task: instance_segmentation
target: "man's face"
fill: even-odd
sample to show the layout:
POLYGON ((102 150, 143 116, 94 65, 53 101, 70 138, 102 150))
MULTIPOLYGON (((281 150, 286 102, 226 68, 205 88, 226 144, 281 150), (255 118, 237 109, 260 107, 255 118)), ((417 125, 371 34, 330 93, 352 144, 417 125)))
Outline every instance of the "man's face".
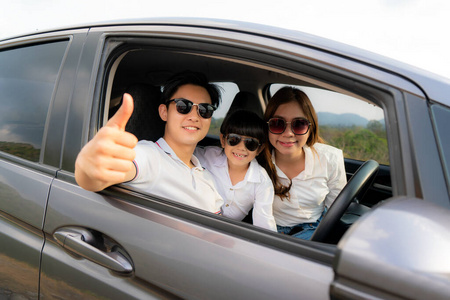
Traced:
MULTIPOLYGON (((184 145, 191 145, 196 146, 198 142, 204 138, 208 132, 211 122, 211 118, 205 119, 198 114, 198 106, 193 106, 190 112, 186 114, 182 114, 177 111, 175 102, 171 101, 167 109, 166 105, 160 105, 160 116, 166 123, 164 138, 172 147, 184 145)), ((207 91, 202 87, 190 84, 187 84, 179 87, 176 93, 170 98, 173 99, 183 98, 189 100, 195 104, 206 103, 211 104, 211 99, 207 91)))

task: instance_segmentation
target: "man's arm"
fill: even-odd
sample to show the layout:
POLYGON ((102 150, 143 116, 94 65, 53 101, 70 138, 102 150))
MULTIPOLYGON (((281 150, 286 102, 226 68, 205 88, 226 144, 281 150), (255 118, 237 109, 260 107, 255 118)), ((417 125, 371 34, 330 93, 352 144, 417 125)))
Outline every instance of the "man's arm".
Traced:
POLYGON ((83 188, 90 191, 99 191, 109 186, 131 180, 136 176, 136 168, 133 162, 136 154, 134 148, 138 141, 134 135, 125 131, 125 127, 133 111, 133 98, 128 94, 124 94, 122 105, 115 115, 109 120, 105 126, 101 128, 94 138, 85 145, 79 153, 75 163, 75 178, 78 184, 83 188))

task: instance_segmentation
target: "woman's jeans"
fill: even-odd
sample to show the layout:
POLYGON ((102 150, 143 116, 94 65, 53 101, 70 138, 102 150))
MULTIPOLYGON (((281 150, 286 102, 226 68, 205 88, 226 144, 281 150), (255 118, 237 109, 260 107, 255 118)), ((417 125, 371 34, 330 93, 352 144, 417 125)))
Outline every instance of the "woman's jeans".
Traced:
POLYGON ((314 232, 325 214, 327 210, 327 208, 325 208, 325 209, 320 217, 316 222, 310 223, 304 223, 293 226, 281 226, 277 225, 277 231, 284 234, 291 235, 294 237, 306 240, 310 240, 314 232))

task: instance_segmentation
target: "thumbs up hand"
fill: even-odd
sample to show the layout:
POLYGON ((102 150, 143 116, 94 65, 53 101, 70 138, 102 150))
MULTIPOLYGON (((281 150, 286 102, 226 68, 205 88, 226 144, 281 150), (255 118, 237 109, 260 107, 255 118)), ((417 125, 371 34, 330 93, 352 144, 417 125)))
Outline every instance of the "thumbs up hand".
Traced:
POLYGON ((123 96, 123 101, 121 106, 114 116, 109 119, 107 123, 104 127, 108 127, 112 128, 115 127, 121 131, 123 132, 125 131, 125 127, 133 112, 134 106, 133 100, 130 94, 125 93, 123 96))
POLYGON ((98 132, 81 150, 75 162, 75 178, 78 184, 86 190, 95 191, 101 190, 111 185, 131 180, 136 174, 136 169, 133 161, 136 155, 134 148, 138 141, 134 135, 125 131, 125 127, 133 112, 134 106, 132 96, 124 93, 123 102, 120 108, 112 118, 98 132))

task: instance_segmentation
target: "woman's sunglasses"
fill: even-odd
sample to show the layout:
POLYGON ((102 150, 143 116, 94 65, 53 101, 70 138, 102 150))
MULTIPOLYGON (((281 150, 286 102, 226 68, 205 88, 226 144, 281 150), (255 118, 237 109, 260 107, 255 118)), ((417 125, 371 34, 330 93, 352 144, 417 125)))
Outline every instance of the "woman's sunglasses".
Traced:
POLYGON ((249 137, 243 137, 237 134, 228 134, 226 137, 227 144, 231 146, 235 146, 238 145, 243 139, 245 147, 250 151, 256 151, 260 145, 258 139, 249 137))
POLYGON ((307 133, 311 124, 307 119, 303 118, 295 118, 290 122, 285 122, 287 121, 281 118, 272 118, 266 123, 268 123, 269 131, 273 134, 282 134, 286 129, 288 123, 289 125, 290 123, 292 132, 296 135, 303 135, 307 133))
POLYGON ((191 112, 192 108, 192 107, 196 106, 198 107, 197 111, 200 117, 207 119, 211 118, 213 114, 213 113, 216 109, 216 107, 211 104, 207 103, 204 103, 196 104, 189 100, 182 98, 178 98, 176 99, 172 99, 167 101, 167 103, 174 102, 175 102, 176 106, 177 112, 181 114, 187 114, 191 112))

